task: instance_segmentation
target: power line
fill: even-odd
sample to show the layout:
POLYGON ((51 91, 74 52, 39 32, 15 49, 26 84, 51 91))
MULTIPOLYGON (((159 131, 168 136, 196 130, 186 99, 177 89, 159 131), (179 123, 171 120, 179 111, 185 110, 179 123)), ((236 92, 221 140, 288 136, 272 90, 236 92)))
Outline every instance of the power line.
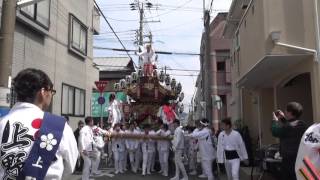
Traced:
MULTIPOLYGON (((199 56, 203 56, 203 54, 196 53, 182 52, 177 52, 161 51, 155 51, 156 54, 169 55, 182 55, 199 56)), ((105 47, 93 46, 94 49, 101 50, 108 50, 115 51, 128 52, 126 53, 133 52, 138 52, 138 50, 125 49, 113 48, 105 47)), ((217 57, 221 57, 230 58, 230 55, 211 55, 209 56, 217 57)))
MULTIPOLYGON (((176 52, 160 51, 155 51, 156 54, 171 55, 183 55, 198 56, 202 55, 203 54, 196 53, 180 52, 176 52)), ((95 46, 93 47, 94 49, 107 50, 117 51, 134 52, 138 52, 137 50, 121 49, 117 48, 113 48, 103 47, 95 46)))
POLYGON ((109 17, 106 17, 109 19, 115 21, 124 22, 128 22, 139 21, 139 19, 117 19, 109 17))
POLYGON ((187 1, 183 4, 167 12, 160 14, 157 15, 152 17, 148 17, 147 19, 152 19, 153 18, 162 16, 173 12, 177 10, 178 9, 182 8, 183 7, 192 1, 194 0, 189 0, 187 1))
POLYGON ((169 75, 174 76, 185 76, 192 77, 196 77, 199 75, 197 74, 170 74, 169 72, 169 75))
POLYGON ((189 72, 187 71, 192 72, 200 72, 200 70, 196 70, 186 69, 179 69, 167 68, 166 71, 185 71, 189 72))
POLYGON ((184 23, 179 24, 169 27, 157 29, 153 30, 153 32, 165 31, 177 28, 178 27, 188 24, 194 23, 195 19, 196 20, 200 18, 195 18, 191 20, 184 23))
MULTIPOLYGON (((171 69, 167 68, 166 71, 178 71, 193 72, 200 72, 200 70, 196 70, 184 69, 177 69, 169 68, 171 69)), ((112 67, 126 67, 124 66, 110 65, 98 65, 98 64, 95 66, 100 66, 105 67, 103 66, 112 67)))
MULTIPOLYGON (((114 34, 117 38, 119 42, 123 48, 125 51, 126 49, 126 48, 122 42, 113 28, 109 22, 104 14, 101 10, 99 6, 98 5, 95 0, 94 0, 94 4, 95 4, 98 10, 108 25, 114 34)), ((126 51, 128 56, 132 61, 135 66, 136 68, 137 66, 128 52, 126 51)))

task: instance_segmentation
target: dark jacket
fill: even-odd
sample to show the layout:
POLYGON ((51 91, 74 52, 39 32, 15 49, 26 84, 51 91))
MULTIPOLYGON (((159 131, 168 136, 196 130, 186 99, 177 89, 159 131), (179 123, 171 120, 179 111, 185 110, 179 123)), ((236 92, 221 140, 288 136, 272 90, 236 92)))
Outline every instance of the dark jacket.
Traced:
POLYGON ((74 132, 75 139, 76 139, 78 145, 78 141, 80 133, 80 129, 78 127, 74 132))
POLYGON ((291 120, 285 120, 273 121, 272 124, 272 133, 274 137, 276 137, 280 138, 280 153, 283 158, 290 158, 294 157, 294 161, 296 157, 301 139, 306 129, 307 128, 305 123, 304 122, 300 120, 293 119, 291 120))

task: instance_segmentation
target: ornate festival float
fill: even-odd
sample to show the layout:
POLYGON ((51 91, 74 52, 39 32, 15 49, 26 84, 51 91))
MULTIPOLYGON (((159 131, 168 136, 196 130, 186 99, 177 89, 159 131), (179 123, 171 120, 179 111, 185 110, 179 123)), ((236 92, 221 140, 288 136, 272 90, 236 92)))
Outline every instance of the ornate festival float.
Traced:
POLYGON ((121 79, 119 82, 114 84, 114 91, 122 91, 126 93, 128 97, 128 102, 122 105, 123 118, 121 118, 127 122, 137 121, 139 125, 148 124, 155 126, 161 121, 169 125, 172 123, 175 118, 179 118, 177 114, 182 113, 184 108, 182 101, 184 97, 184 93, 182 91, 182 85, 173 78, 162 69, 158 69, 156 65, 157 58, 155 55, 154 50, 152 50, 151 45, 147 45, 146 50, 139 54, 140 58, 139 67, 136 72, 126 76, 125 79, 121 79))

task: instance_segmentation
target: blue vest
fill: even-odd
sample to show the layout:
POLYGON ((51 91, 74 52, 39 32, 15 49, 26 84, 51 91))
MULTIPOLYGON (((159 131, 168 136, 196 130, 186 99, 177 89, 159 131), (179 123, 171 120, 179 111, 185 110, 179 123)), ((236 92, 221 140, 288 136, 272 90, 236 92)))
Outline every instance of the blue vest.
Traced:
POLYGON ((17 180, 43 180, 47 173, 48 169, 53 161, 57 160, 55 156, 62 138, 64 128, 66 121, 63 117, 54 115, 49 113, 45 113, 41 127, 39 133, 39 135, 35 141, 27 159, 26 160, 22 170, 19 174, 17 180))

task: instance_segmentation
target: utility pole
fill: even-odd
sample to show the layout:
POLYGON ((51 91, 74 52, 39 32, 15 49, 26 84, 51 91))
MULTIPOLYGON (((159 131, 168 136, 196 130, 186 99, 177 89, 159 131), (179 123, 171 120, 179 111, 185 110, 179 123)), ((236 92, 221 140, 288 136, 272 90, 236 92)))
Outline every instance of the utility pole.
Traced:
POLYGON ((142 46, 143 46, 143 20, 144 10, 144 6, 142 2, 141 5, 142 4, 140 8, 140 5, 139 0, 138 3, 140 16, 139 23, 140 23, 139 30, 139 45, 142 46))
POLYGON ((205 110, 206 108, 206 118, 212 123, 213 118, 212 113, 213 109, 212 102, 212 78, 216 78, 212 76, 212 65, 210 53, 211 53, 210 40, 210 11, 205 9, 205 0, 203 0, 204 13, 204 17, 205 41, 205 50, 203 71, 204 73, 202 77, 203 77, 204 87, 204 96, 203 98, 206 103, 205 110))
MULTIPOLYGON (((144 37, 145 37, 143 34, 144 27, 144 23, 153 23, 160 22, 160 20, 156 21, 145 21, 144 18, 144 12, 145 8, 150 10, 158 5, 152 4, 152 3, 147 1, 145 2, 141 2, 138 0, 137 0, 133 3, 130 3, 130 6, 131 10, 138 10, 139 12, 139 22, 138 39, 138 44, 139 46, 143 46, 144 41, 144 37)), ((152 43, 152 35, 150 31, 150 36, 148 35, 150 40, 150 43, 152 43)))
POLYGON ((150 42, 151 45, 153 42, 152 32, 149 32, 149 37, 148 35, 150 42))
MULTIPOLYGON (((1 27, 0 32, 0 95, 1 99, 8 97, 10 94, 11 79, 12 65, 13 54, 14 36, 15 25, 16 13, 16 0, 3 0, 2 7, 1 27)), ((9 107, 9 103, 7 102, 0 101, 0 106, 5 107, 9 107)))

